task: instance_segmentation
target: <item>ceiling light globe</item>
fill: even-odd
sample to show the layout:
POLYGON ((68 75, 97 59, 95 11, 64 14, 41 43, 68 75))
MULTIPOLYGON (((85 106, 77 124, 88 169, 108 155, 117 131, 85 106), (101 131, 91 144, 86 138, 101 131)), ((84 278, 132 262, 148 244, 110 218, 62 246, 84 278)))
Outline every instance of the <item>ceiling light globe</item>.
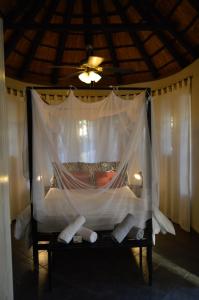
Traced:
POLYGON ((78 75, 80 76, 78 76, 81 81, 87 84, 90 84, 91 82, 91 80, 88 72, 84 72, 80 74, 78 75))

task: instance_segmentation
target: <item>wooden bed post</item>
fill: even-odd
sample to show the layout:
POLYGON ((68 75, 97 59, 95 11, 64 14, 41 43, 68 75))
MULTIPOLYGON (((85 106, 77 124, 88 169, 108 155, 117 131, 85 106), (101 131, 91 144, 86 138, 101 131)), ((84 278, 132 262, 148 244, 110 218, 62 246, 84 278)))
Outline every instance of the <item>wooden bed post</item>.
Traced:
MULTIPOLYGON (((153 246, 152 237, 153 232, 152 227, 152 216, 151 214, 151 218, 149 221, 149 233, 147 251, 147 261, 149 277, 149 284, 151 287, 152 283, 152 275, 153 271, 152 258, 152 244, 153 246)), ((147 110, 147 118, 149 131, 149 135, 151 144, 152 144, 152 130, 151 107, 151 90, 149 87, 146 91, 147 110)), ((152 154, 150 151, 150 162, 149 160, 150 167, 150 171, 149 169, 150 175, 150 179, 151 197, 151 202, 152 200, 152 154)), ((151 204, 152 206, 152 203, 151 204)))
POLYGON ((34 218, 33 213, 32 191, 33 169, 33 153, 32 149, 33 145, 33 139, 32 120, 32 107, 31 90, 30 88, 26 88, 26 92, 27 110, 27 123, 28 143, 28 154, 29 168, 29 172, 30 192, 31 212, 31 229, 32 235, 33 251, 33 255, 34 267, 37 268, 39 260, 38 259, 38 248, 37 229, 37 223, 34 218))

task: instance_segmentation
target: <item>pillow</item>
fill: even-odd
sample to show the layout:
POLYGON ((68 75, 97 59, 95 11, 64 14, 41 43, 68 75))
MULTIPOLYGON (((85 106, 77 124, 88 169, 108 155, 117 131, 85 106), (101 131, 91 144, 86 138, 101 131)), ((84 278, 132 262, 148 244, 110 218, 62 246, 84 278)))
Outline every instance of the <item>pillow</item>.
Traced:
MULTIPOLYGON (((95 172, 95 177, 96 185, 97 187, 101 187, 109 183, 117 173, 116 171, 104 171, 106 172, 100 171, 102 172, 95 172)), ((125 186, 125 177, 123 178, 120 174, 111 186, 111 188, 115 188, 125 186)))
MULTIPOLYGON (((64 186, 68 189, 73 189, 84 188, 81 186, 79 187, 77 182, 76 181, 76 180, 64 173, 63 174, 62 180, 64 184, 64 186)), ((71 172, 71 175, 79 180, 84 183, 89 185, 90 183, 91 185, 91 181, 89 173, 83 172, 71 172)))
POLYGON ((109 183, 112 179, 115 174, 116 176, 116 172, 114 171, 99 171, 95 172, 95 179, 96 185, 97 187, 101 187, 109 183))
POLYGON ((79 162, 65 162, 61 164, 66 168, 68 172, 76 172, 80 171, 80 169, 79 162))
POLYGON ((89 173, 92 181, 93 186, 94 185, 96 185, 95 180, 95 174, 96 172, 115 171, 117 168, 119 164, 119 162, 98 162, 92 163, 80 162, 78 163, 79 169, 80 171, 87 172, 89 173))

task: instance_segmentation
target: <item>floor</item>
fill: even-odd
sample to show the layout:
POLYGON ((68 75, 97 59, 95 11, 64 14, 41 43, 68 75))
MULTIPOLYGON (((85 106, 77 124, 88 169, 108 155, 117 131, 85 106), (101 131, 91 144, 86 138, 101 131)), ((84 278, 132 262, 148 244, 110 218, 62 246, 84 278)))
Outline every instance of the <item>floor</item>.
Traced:
POLYGON ((119 249, 117 250, 100 250, 92 249, 86 250, 82 249, 60 253, 55 258, 53 270, 53 289, 51 293, 48 289, 47 272, 47 257, 46 252, 40 251, 40 263, 39 272, 33 272, 32 252, 26 248, 23 242, 13 240, 13 254, 14 288, 15 300, 32 300, 41 299, 45 300, 84 299, 108 299, 120 300, 134 299, 138 300, 141 299, 182 300, 199 299, 199 235, 193 232, 188 234, 176 226, 177 235, 175 237, 170 235, 158 235, 153 253, 153 265, 154 269, 153 278, 153 287, 147 286, 147 270, 144 256, 143 261, 143 274, 139 269, 139 262, 138 249, 130 250, 119 249))

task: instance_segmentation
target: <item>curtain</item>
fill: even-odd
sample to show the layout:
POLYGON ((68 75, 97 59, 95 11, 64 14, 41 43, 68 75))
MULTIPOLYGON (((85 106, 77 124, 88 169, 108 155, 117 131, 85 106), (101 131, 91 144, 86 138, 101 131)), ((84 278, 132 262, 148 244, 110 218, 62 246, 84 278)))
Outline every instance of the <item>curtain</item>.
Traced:
POLYGON ((190 135, 191 117, 190 107, 191 103, 191 99, 190 82, 185 81, 168 88, 167 90, 162 90, 160 95, 156 95, 153 99, 154 123, 154 130, 153 139, 156 144, 156 155, 158 159, 159 185, 160 207, 161 211, 166 215, 174 222, 180 225, 184 230, 189 231, 190 229, 191 187, 191 139, 190 135))
POLYGON ((8 130, 9 152, 9 176, 10 196, 11 220, 14 220, 17 216, 27 205, 29 199, 29 195, 28 182, 24 177, 23 170, 23 146, 24 134, 26 126, 24 126, 26 105, 25 104, 24 97, 20 97, 19 95, 7 94, 6 97, 8 104, 8 130))

